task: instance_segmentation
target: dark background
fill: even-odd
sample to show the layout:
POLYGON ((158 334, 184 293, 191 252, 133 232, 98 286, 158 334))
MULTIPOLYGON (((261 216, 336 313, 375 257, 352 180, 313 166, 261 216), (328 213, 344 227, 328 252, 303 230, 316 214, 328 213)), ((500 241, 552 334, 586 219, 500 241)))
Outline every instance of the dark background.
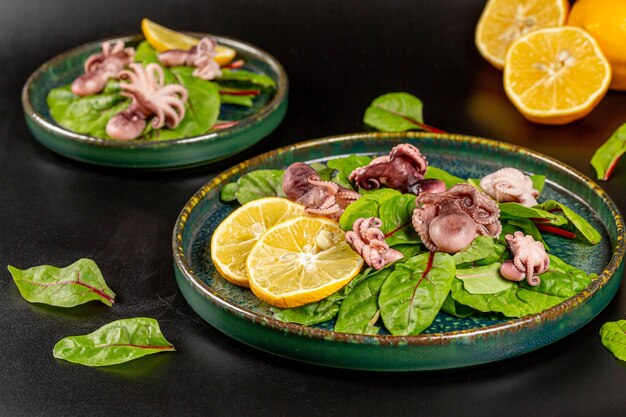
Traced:
MULTIPOLYGON (((282 145, 330 135, 363 131, 362 114, 371 100, 385 92, 408 91, 425 102, 425 122, 446 130, 519 144, 557 158, 592 176, 589 160, 593 152, 626 118, 626 93, 611 92, 587 118, 560 128, 530 124, 515 110, 503 93, 501 74, 481 58, 474 45, 474 29, 485 2, 480 0, 332 1, 315 0, 147 2, 120 0, 95 1, 1 0, 0 13, 0 264, 25 268, 39 264, 66 265, 83 256, 97 261, 119 300, 112 309, 95 303, 67 310, 31 304, 21 298, 8 272, 0 273, 0 414, 10 416, 138 415, 269 416, 393 415, 402 416, 626 416, 626 369, 601 344, 598 332, 603 322, 626 318, 626 292, 624 288, 596 319, 572 335, 541 350, 506 361, 465 369, 423 373, 393 374, 357 372, 306 365, 255 350, 225 336, 201 320, 184 301, 174 282, 170 237, 176 217, 188 198, 216 173, 240 161, 282 145), (137 172, 91 166, 59 157, 39 145, 26 129, 18 96, 27 76, 44 61, 63 51, 92 40, 139 31, 142 16, 176 29, 211 32, 245 40, 270 52, 286 67, 291 83, 289 109, 283 124, 257 146, 216 166, 173 172, 137 172), (156 355, 119 366, 97 369, 54 360, 51 347, 63 336, 88 333, 107 322, 137 315, 157 318, 167 338, 176 346, 179 352, 156 355)), ((622 164, 605 187, 625 212, 626 164, 622 164)))

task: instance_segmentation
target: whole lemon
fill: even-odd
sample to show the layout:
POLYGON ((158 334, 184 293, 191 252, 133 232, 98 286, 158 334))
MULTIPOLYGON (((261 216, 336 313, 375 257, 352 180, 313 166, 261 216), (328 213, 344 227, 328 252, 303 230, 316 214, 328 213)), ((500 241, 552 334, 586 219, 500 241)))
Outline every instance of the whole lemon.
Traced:
POLYGON ((609 88, 619 90, 626 90, 626 0, 577 0, 571 10, 568 20, 568 25, 577 26, 583 28, 597 40, 604 54, 611 64, 613 71, 613 79, 609 88))

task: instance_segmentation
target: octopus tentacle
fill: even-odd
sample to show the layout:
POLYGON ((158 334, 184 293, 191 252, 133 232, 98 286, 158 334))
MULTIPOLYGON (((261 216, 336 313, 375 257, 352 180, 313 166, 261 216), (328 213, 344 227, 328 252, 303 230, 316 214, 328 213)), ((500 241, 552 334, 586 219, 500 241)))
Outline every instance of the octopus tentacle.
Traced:
POLYGON ((380 229, 382 222, 379 218, 373 217, 368 218, 360 218, 355 221, 352 226, 352 231, 347 232, 345 236, 348 243, 355 251, 360 254, 366 264, 378 270, 390 263, 397 261, 403 257, 402 253, 391 248, 384 240, 384 235, 380 229))
POLYGON ((103 43, 101 52, 93 54, 86 59, 84 65, 84 73, 75 79, 71 85, 71 89, 74 94, 78 96, 85 96, 98 93, 102 91, 109 79, 117 77, 119 72, 127 65, 133 61, 135 53, 134 48, 124 48, 124 43, 118 40, 114 45, 107 42, 103 43))
POLYGON ((544 246, 541 242, 535 241, 533 237, 529 235, 524 235, 521 231, 516 231, 513 235, 507 234, 505 238, 514 258, 510 263, 503 263, 499 271, 503 277, 510 280, 519 281, 519 275, 525 276, 528 284, 532 286, 538 286, 541 281, 538 275, 547 271, 549 267, 550 261, 544 246), (510 267, 513 266, 514 270, 510 267))
POLYGON ((163 52, 158 55, 158 59, 161 64, 167 66, 185 65, 197 68, 192 73, 193 76, 207 80, 211 80, 222 75, 222 73, 219 65, 215 60, 217 53, 216 49, 217 45, 216 41, 207 37, 203 37, 197 45, 186 51, 180 50, 171 50, 163 52))
POLYGON ((531 178, 515 168, 507 167, 494 172, 482 178, 480 182, 480 187, 491 197, 497 201, 502 202, 517 202, 523 205, 531 207, 539 203, 535 200, 539 195, 539 191, 535 189, 531 178))

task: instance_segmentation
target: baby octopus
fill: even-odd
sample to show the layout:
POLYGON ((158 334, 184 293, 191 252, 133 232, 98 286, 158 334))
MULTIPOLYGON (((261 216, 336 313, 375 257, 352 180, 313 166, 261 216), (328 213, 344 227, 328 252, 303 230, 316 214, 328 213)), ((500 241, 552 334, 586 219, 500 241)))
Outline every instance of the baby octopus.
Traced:
POLYGON ((212 39, 205 37, 200 40, 198 45, 194 46, 187 51, 183 50, 170 50, 163 52, 158 55, 158 59, 160 63, 166 66, 179 66, 183 65, 196 67, 192 74, 196 77, 207 80, 211 80, 222 75, 219 64, 215 60, 217 43, 212 39))
POLYGON ((417 207, 414 211, 412 219, 413 225, 420 236, 425 246, 431 251, 439 251, 449 253, 455 253, 468 247, 477 235, 498 237, 501 231, 501 225, 499 221, 499 209, 497 203, 476 188, 468 184, 459 184, 442 193, 423 193, 417 196, 416 203, 417 207))
POLYGON ((331 181, 323 181, 314 169, 304 163, 297 162, 289 166, 285 172, 283 179, 283 189, 285 194, 289 199, 305 206, 305 212, 309 214, 338 220, 345 209, 350 203, 356 200, 360 197, 359 193, 345 188, 331 181))
POLYGON ((503 263, 500 269, 501 275, 505 278, 512 281, 520 281, 526 278, 528 284, 532 286, 536 286, 540 284, 540 279, 537 275, 547 271, 550 264, 550 260, 542 243, 534 240, 533 236, 525 235, 521 232, 517 231, 512 235, 504 236, 513 255, 513 260, 508 260, 503 263))
POLYGON ((484 191, 488 195, 499 202, 517 202, 525 206, 531 207, 538 204, 536 199, 540 193, 534 187, 531 178, 515 168, 503 168, 482 178, 480 182, 480 186, 484 191))
POLYGON ((355 221, 353 225, 353 231, 346 232, 345 236, 346 240, 355 251, 360 254, 366 264, 378 270, 389 264, 401 259, 404 255, 395 249, 391 249, 384 239, 384 235, 380 228, 382 225, 381 219, 374 217, 368 218, 360 218, 355 221))
POLYGON ((135 53, 134 48, 124 48, 124 41, 117 41, 115 44, 106 42, 102 43, 102 51, 88 57, 84 65, 84 73, 73 81, 71 87, 71 91, 76 95, 81 96, 85 96, 99 93, 103 90, 108 80, 112 78, 116 78, 122 69, 133 61, 135 53))
POLYGON ((424 175, 429 164, 426 159, 415 146, 408 144, 401 144, 394 147, 389 155, 375 158, 366 166, 355 169, 349 176, 349 181, 355 181, 358 187, 368 190, 376 189, 383 185, 400 191, 404 193, 410 193, 418 195, 422 192, 436 193, 445 191, 446 187, 444 182, 436 179, 425 179, 424 175))
POLYGON ((132 71, 125 70, 119 73, 120 80, 128 80, 128 83, 121 83, 122 92, 121 94, 132 99, 130 106, 109 120, 106 127, 107 134, 114 139, 129 140, 137 138, 143 131, 146 126, 146 119, 153 114, 152 125, 157 130, 165 125, 169 128, 175 128, 185 116, 185 103, 188 97, 187 91, 182 85, 176 84, 164 85, 164 76, 162 68, 157 63, 150 63, 144 68, 140 63, 131 63, 130 67, 132 71))

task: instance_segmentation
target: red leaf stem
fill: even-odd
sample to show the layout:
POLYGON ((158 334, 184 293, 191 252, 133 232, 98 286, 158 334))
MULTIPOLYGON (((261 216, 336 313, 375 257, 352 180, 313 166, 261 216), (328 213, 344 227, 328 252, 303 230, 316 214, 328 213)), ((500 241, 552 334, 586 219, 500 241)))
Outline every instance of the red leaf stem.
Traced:
POLYGON ((538 224, 537 227, 540 231, 543 231, 557 235, 570 239, 575 239, 577 235, 574 233, 554 226, 541 224, 538 224))
POLYGON ((227 95, 240 96, 244 95, 249 96, 247 95, 253 96, 257 96, 260 94, 260 90, 259 90, 253 89, 255 90, 221 90, 219 91, 220 95, 227 95))

